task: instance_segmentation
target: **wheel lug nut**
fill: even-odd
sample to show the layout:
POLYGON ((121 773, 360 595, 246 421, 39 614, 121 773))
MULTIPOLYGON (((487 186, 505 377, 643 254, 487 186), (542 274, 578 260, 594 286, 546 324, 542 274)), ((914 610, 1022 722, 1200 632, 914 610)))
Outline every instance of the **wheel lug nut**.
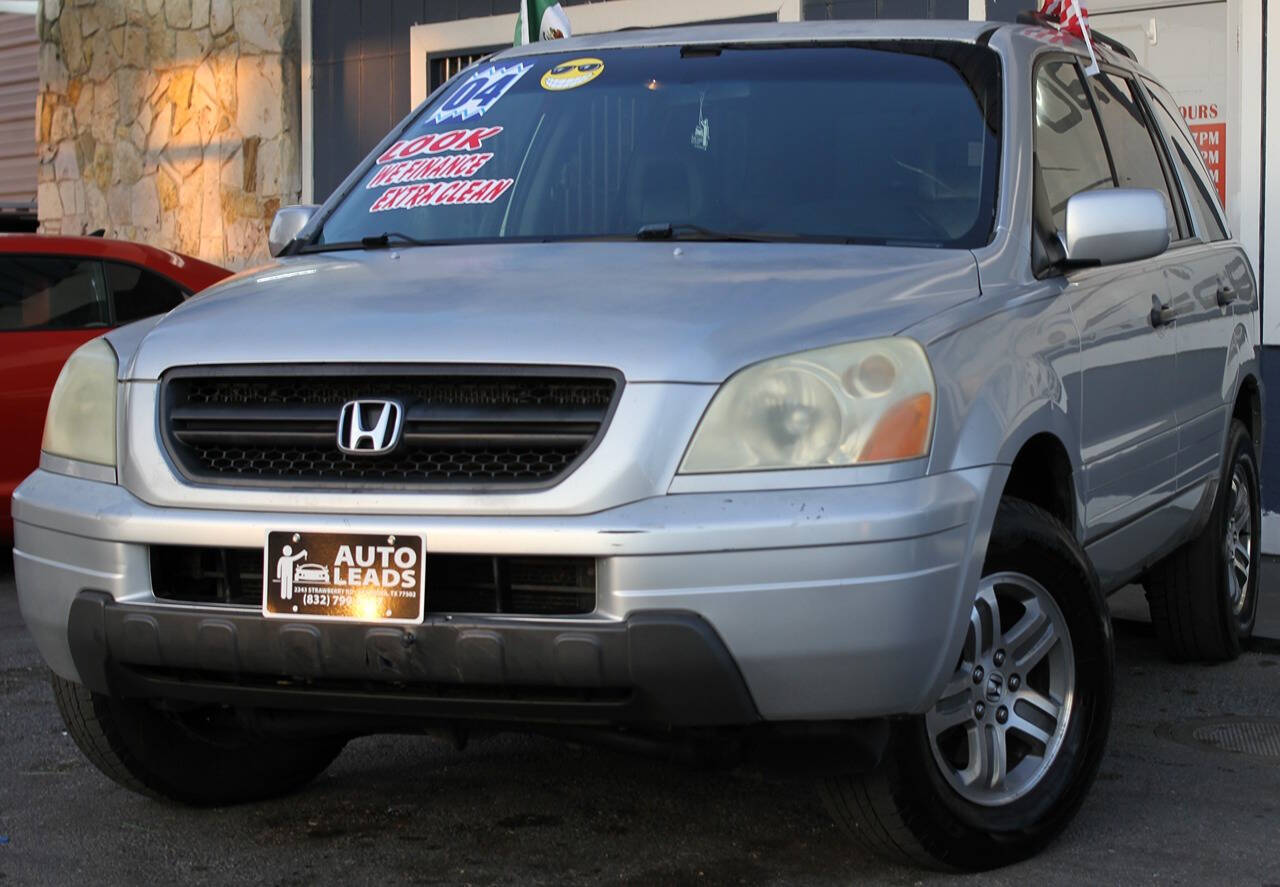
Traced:
POLYGON ((975 684, 980 683, 984 677, 984 669, 979 665, 974 668, 972 677, 975 684))
POLYGON ((974 710, 975 715, 978 719, 985 717, 985 704, 982 702, 976 702, 974 710))
POLYGON ((1009 689, 1015 691, 1020 687, 1020 679, 1018 675, 1015 674, 1010 676, 1008 683, 1009 689))
POLYGON ((994 654, 993 659, 994 665, 998 667, 1003 665, 1005 658, 1005 654, 1003 650, 997 650, 994 654))
POLYGON ((1003 724, 1007 722, 1008 718, 1008 710, 1006 706, 1001 706, 997 709, 996 716, 998 723, 1003 724))

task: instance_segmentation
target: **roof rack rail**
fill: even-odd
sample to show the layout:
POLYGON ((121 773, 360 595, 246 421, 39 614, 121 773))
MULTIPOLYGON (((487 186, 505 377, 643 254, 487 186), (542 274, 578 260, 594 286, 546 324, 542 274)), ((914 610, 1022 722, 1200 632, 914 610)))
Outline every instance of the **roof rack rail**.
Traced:
POLYGON ((1133 50, 1119 40, 1096 30, 1090 31, 1092 37, 1095 41, 1103 44, 1134 61, 1137 61, 1137 57, 1133 50))
POLYGON ((1024 11, 1016 14, 1016 23, 1030 25, 1042 25, 1056 28, 1058 25, 1058 21, 1040 12, 1024 11))
MULTIPOLYGON (((1090 29, 1091 36, 1094 41, 1102 44, 1136 62, 1137 60, 1136 54, 1124 43, 1095 29, 1090 29)), ((1019 12, 1015 21, 1020 24, 1045 26, 1060 30, 1060 24, 1057 19, 1039 12, 1019 12)))

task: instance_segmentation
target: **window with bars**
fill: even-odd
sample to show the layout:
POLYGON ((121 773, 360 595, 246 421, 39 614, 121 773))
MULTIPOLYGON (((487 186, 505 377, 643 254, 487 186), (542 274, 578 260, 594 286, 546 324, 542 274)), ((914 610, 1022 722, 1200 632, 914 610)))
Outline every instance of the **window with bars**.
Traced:
POLYGON ((429 91, 434 91, 458 73, 474 62, 502 48, 498 46, 474 49, 448 55, 428 56, 429 91))

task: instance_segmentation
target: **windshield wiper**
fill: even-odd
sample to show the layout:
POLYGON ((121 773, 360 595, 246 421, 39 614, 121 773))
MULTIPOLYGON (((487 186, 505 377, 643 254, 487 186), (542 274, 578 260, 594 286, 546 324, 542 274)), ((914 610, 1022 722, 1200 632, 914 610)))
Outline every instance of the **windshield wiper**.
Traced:
POLYGON ((813 235, 766 232, 733 232, 719 231, 691 223, 656 223, 643 225, 635 234, 638 240, 698 240, 732 242, 783 242, 806 243, 871 244, 882 245, 885 240, 831 235, 813 235))
POLYGON ((359 240, 324 243, 311 242, 296 248, 295 253, 308 253, 341 251, 359 249, 377 249, 390 247, 393 241, 410 246, 432 246, 445 244, 449 241, 419 239, 399 232, 383 232, 382 234, 363 237, 359 240))
POLYGON ((359 243, 366 248, 379 248, 388 247, 393 239, 399 243, 417 246, 431 245, 431 241, 423 240, 398 232, 384 232, 380 234, 362 237, 359 243))
POLYGON ((635 233, 638 240, 668 240, 693 239, 755 242, 761 240, 774 239, 770 236, 717 231, 691 223, 654 223, 644 225, 635 233))

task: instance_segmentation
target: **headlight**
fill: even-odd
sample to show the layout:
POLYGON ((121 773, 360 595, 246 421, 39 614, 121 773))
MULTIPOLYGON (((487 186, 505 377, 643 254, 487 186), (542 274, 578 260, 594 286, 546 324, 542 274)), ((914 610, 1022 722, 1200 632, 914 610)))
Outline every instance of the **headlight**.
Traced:
POLYGON ((65 458, 113 466, 116 461, 116 410, 117 360, 114 350, 101 338, 90 341, 73 352, 60 372, 50 399, 43 435, 42 451, 65 458))
POLYGON ((698 473, 839 466, 904 460, 925 456, 929 450, 936 388, 926 355, 919 344, 907 338, 888 338, 840 345, 777 358, 748 367, 727 380, 714 397, 698 427, 681 466, 680 473, 698 473))

